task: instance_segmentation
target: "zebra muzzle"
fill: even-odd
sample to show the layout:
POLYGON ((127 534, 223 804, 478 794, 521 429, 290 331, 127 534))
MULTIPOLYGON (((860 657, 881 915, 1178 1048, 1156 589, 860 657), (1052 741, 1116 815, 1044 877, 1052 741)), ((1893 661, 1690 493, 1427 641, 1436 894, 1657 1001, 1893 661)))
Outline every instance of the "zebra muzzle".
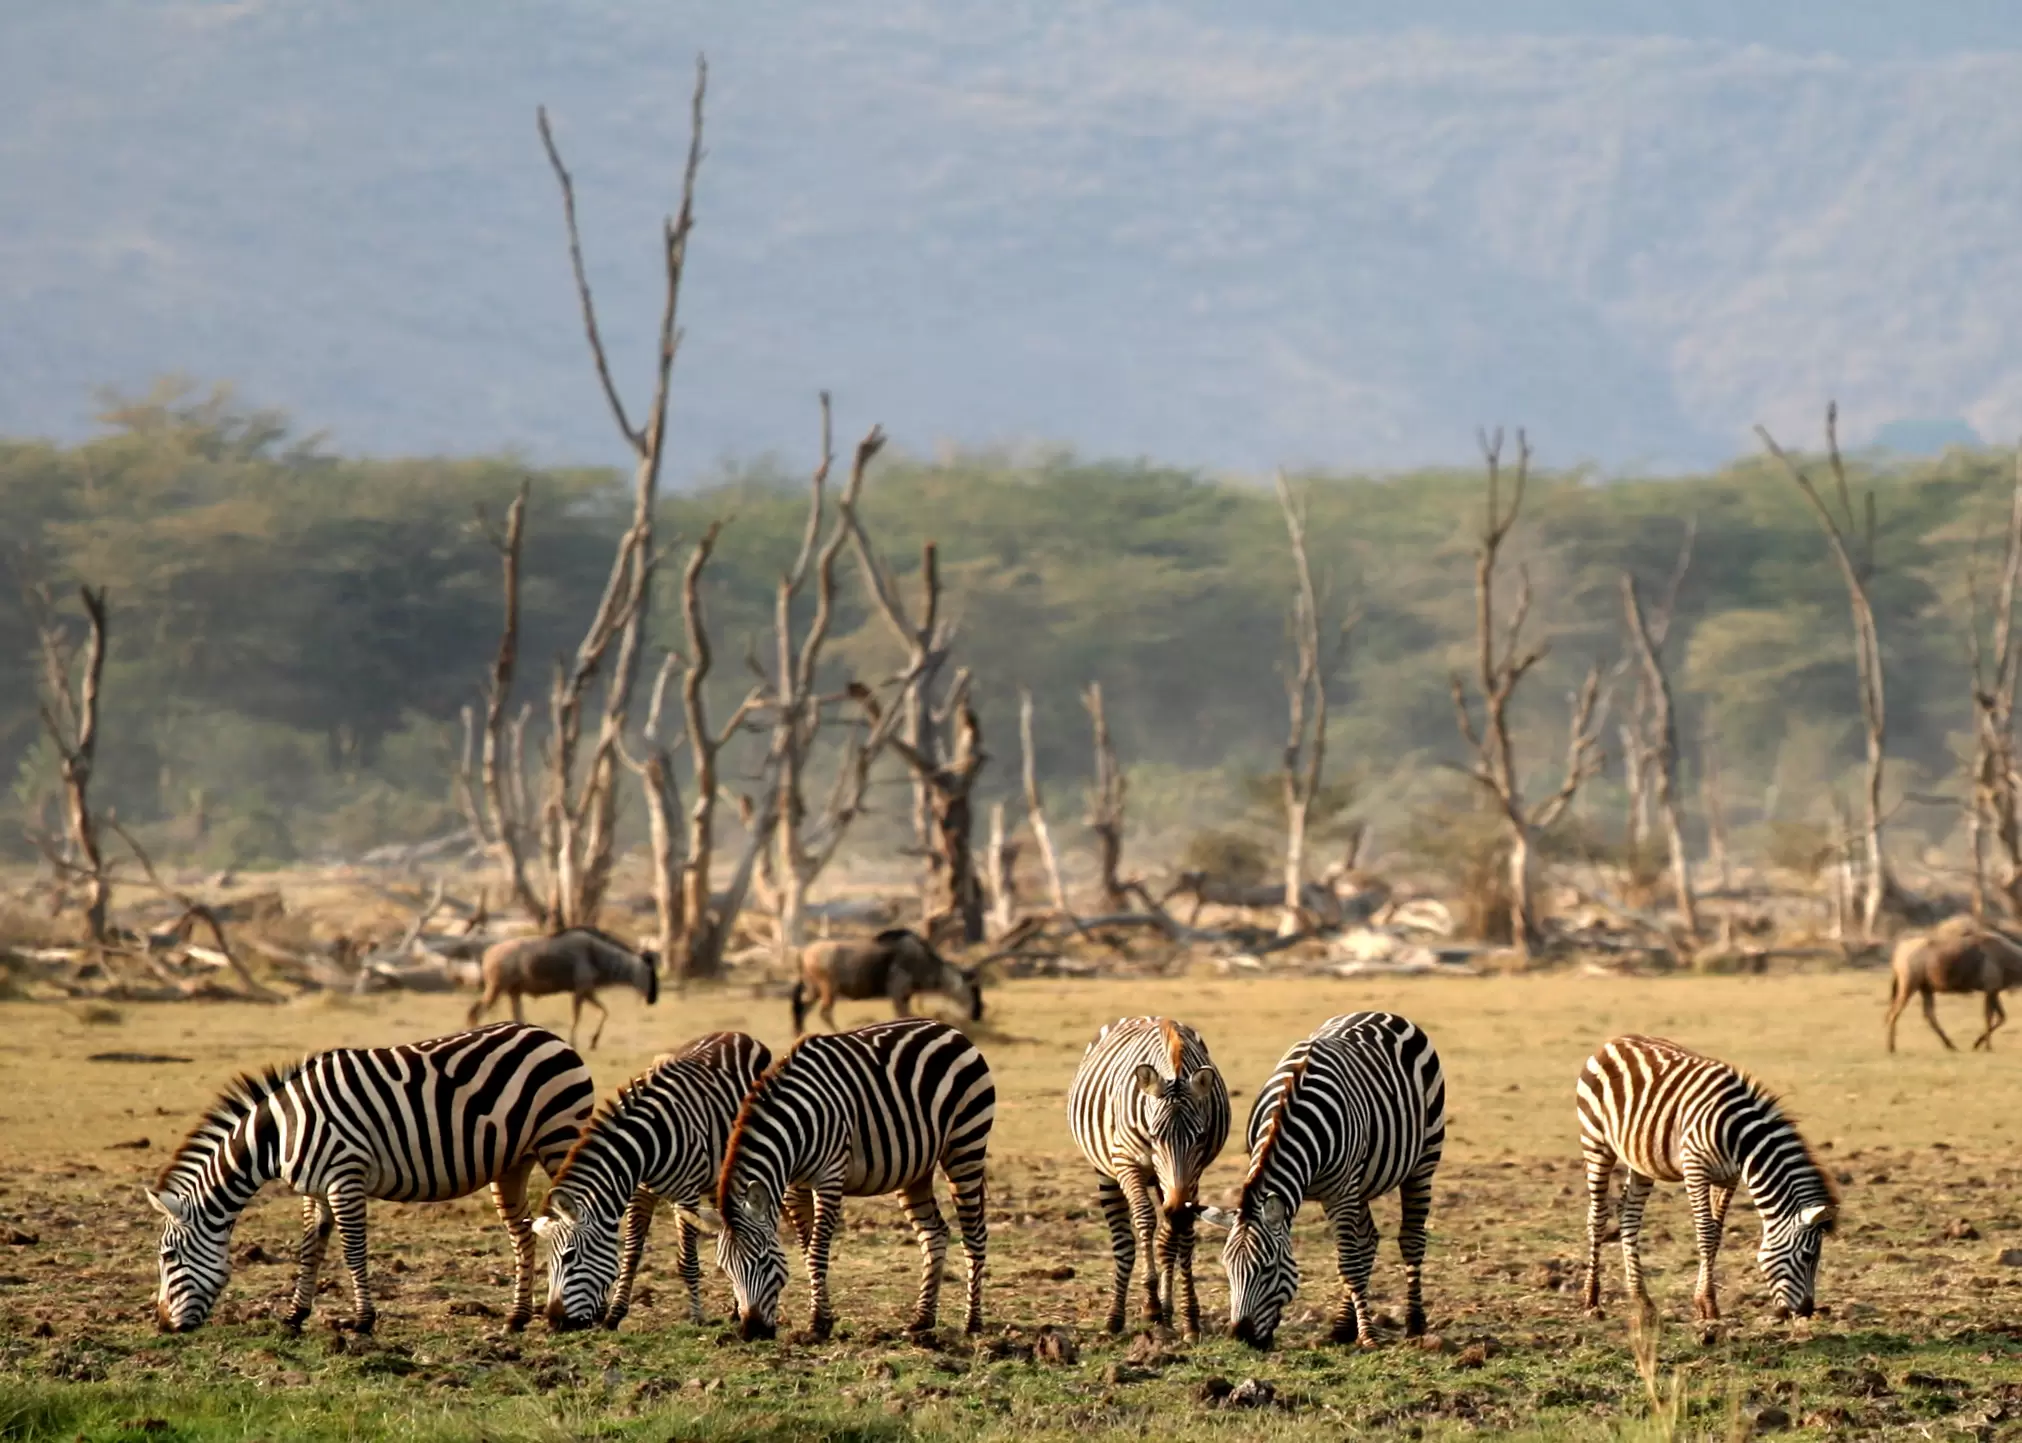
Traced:
POLYGON ((746 1313, 740 1318, 739 1329, 740 1338, 745 1341, 772 1341, 776 1336, 777 1330, 776 1323, 762 1319, 751 1313, 746 1313))
POLYGON ((584 1330, 591 1326, 592 1319, 575 1317, 569 1313, 565 1305, 558 1299, 548 1305, 545 1311, 546 1321, 551 1331, 560 1332, 570 1332, 584 1330))

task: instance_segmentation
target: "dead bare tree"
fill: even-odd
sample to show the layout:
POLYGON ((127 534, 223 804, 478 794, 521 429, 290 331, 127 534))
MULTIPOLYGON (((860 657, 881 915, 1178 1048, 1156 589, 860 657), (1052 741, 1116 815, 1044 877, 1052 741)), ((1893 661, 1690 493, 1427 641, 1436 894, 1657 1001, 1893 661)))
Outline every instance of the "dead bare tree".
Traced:
POLYGON ((1015 837, 1006 830, 1006 804, 1002 800, 992 803, 986 873, 990 904, 990 928, 993 936, 1001 939, 1011 931, 1016 922, 1016 862, 1018 847, 1015 837))
POLYGON ((663 221, 661 243, 664 285, 652 395, 642 424, 634 424, 613 380, 584 263, 576 215, 573 182, 556 145, 544 107, 538 113, 538 131, 561 192, 572 271, 596 374, 615 422, 635 458, 632 518, 617 546, 602 597, 572 661, 559 662, 550 691, 548 753, 540 831, 549 883, 541 920, 554 927, 593 922, 609 883, 615 840, 618 753, 644 648, 643 634, 658 557, 654 545, 654 512, 665 449, 667 408, 673 366, 680 339, 677 316, 701 157, 707 66, 699 57, 691 103, 691 131, 677 214, 663 221), (588 757, 579 757, 589 687, 603 672, 608 658, 611 668, 603 683, 601 713, 588 757))
POLYGON ((1702 731, 1699 748, 1701 805, 1707 829, 1709 853, 1719 888, 1723 893, 1731 889, 1732 879, 1727 842, 1725 803, 1718 736, 1709 723, 1702 731))
POLYGON ((860 494, 868 468, 886 443, 882 427, 874 425, 857 445, 849 478, 825 538, 826 482, 833 461, 830 395, 822 392, 820 458, 811 479, 809 508, 801 546, 792 567, 780 577, 775 594, 775 671, 770 683, 774 733, 773 753, 778 769, 777 871, 780 946, 787 949, 804 941, 803 911, 807 892, 835 855, 851 823, 863 811, 870 770, 901 719, 901 711, 873 708, 849 729, 830 792, 818 816, 811 816, 805 795, 809 761, 830 706, 869 695, 863 687, 830 697, 817 692, 821 655, 830 634, 834 614, 837 560, 851 529, 847 513, 860 494), (796 641, 792 611, 812 577, 815 610, 804 634, 796 641))
POLYGON ((1469 774, 1485 789, 1505 821, 1511 941, 1521 956, 1529 957, 1544 941, 1535 906, 1537 834, 1559 820, 1582 784, 1599 770, 1603 756, 1597 740, 1605 720, 1599 667, 1590 668, 1572 700, 1565 769, 1558 789, 1537 804, 1526 802, 1516 762, 1509 709, 1519 683, 1548 653, 1544 644, 1526 649, 1521 635, 1533 599, 1528 569, 1520 565, 1513 607, 1506 621, 1498 616, 1497 584, 1504 545, 1519 516, 1526 491, 1531 453, 1525 434, 1518 430, 1516 464, 1507 507, 1502 500, 1502 430, 1478 436, 1486 467, 1486 503, 1475 554, 1476 678, 1482 712, 1479 725, 1473 716, 1466 683, 1456 671, 1450 684, 1459 730, 1476 757, 1469 774))
MULTIPOLYGON (((1627 630, 1641 666, 1642 724, 1636 743, 1644 759, 1643 773, 1651 778, 1657 811, 1664 827, 1675 900, 1683 930, 1690 941, 1698 941, 1699 923, 1677 794, 1677 737, 1672 694, 1660 651, 1677 590, 1674 583, 1661 615, 1661 628, 1646 617, 1633 576, 1624 571, 1620 580, 1627 630)), ((1680 565, 1673 576, 1682 577, 1691 542, 1689 530, 1680 565)))
POLYGON ((1120 877, 1125 818, 1127 779, 1117 761, 1106 718, 1101 683, 1090 681, 1082 698, 1091 720, 1094 755, 1094 781, 1089 793, 1089 808, 1085 823, 1096 837, 1098 878, 1106 911, 1117 912, 1127 908, 1130 898, 1120 877))
POLYGON ((1872 938, 1877 932, 1882 912, 1896 890, 1883 848, 1883 787, 1887 737, 1884 665, 1869 589, 1877 564, 1875 495, 1871 488, 1863 490, 1858 518, 1837 437, 1837 406, 1829 402, 1825 422, 1827 456, 1837 510, 1823 498, 1808 472, 1779 446, 1764 426, 1755 427, 1757 436, 1791 479, 1813 511, 1847 589, 1855 642, 1855 664, 1867 749, 1867 771, 1862 836, 1864 884, 1860 918, 1863 935, 1872 938))
POLYGON ((943 596, 934 542, 923 545, 917 610, 908 609, 888 568, 872 546, 861 520, 857 494, 848 494, 839 503, 871 601, 899 643, 906 659, 902 675, 902 726, 889 743, 911 769, 914 795, 914 829, 926 865, 922 885, 922 923, 930 931, 941 919, 958 918, 964 942, 981 941, 984 934, 983 898, 972 846, 972 788, 985 761, 980 725, 969 697, 970 677, 959 669, 937 701, 937 682, 952 647, 954 628, 942 610, 943 596))
MULTIPOLYGON (((1619 724, 1627 805, 1627 836, 1630 855, 1641 862, 1651 833, 1651 819, 1657 779, 1655 771, 1659 741, 1653 728, 1656 700, 1634 636, 1619 670, 1635 670, 1636 683, 1628 713, 1619 724)), ((1697 519, 1688 519, 1679 552, 1664 589, 1654 605, 1639 608, 1645 618, 1652 647, 1661 655, 1675 611, 1678 595, 1688 571, 1696 538, 1697 519)))
POLYGON ((2000 853, 2000 897, 2010 919, 2022 919, 2022 778, 2017 775, 2014 727, 2018 651, 2022 651, 2022 636, 2014 625, 2018 582, 2022 577, 2022 449, 2018 447, 2001 570, 1990 617, 1983 617, 1977 577, 1969 566, 1968 656, 1971 669, 1975 740, 1969 823, 1973 864, 1973 905, 1976 918, 1986 916, 1985 834, 1990 828, 2000 853), (1991 661, 1981 635, 1984 625, 1990 629, 1991 661))
POLYGON ((79 594, 89 626, 80 675, 75 647, 55 613, 55 605, 45 585, 28 587, 28 600, 35 619, 43 670, 43 698, 39 710, 44 729, 57 753, 63 791, 69 856, 63 856, 49 838, 34 838, 56 868, 60 885, 66 874, 80 878, 86 887, 85 922, 89 942, 101 948, 107 944, 111 875, 99 841, 97 823, 89 798, 99 735, 100 693, 107 647, 107 590, 80 585, 79 594))
POLYGON ((1307 508, 1304 500, 1295 498, 1282 471, 1275 478, 1276 493, 1286 525, 1294 566, 1295 582, 1289 620, 1294 662, 1287 671, 1288 733, 1281 761, 1281 792, 1287 835, 1283 877, 1284 888, 1280 935, 1289 935, 1305 928, 1305 861, 1309 814, 1323 778, 1330 688, 1345 658, 1354 618, 1344 618, 1331 636, 1323 635, 1322 600, 1313 580, 1306 539, 1307 508))
POLYGON ((481 512, 478 525, 501 558, 503 613, 499 642, 484 694, 485 710, 478 775, 473 778, 474 720, 471 707, 463 708, 463 752, 456 787, 460 807, 480 844, 493 856, 503 874, 509 897, 532 917, 546 919, 546 905, 536 895, 528 877, 525 852, 529 830, 522 765, 525 710, 515 719, 508 716, 508 705, 517 667, 520 629, 520 581, 529 483, 524 481, 506 513, 503 526, 495 530, 481 512))
POLYGON ((1033 729, 1033 704, 1029 689, 1021 688, 1019 718, 1021 750, 1021 771, 1027 822, 1031 829, 1047 873, 1051 898, 1056 913, 1066 916, 1069 912, 1058 857, 1051 838, 1037 776, 1033 729))
POLYGON ((679 656, 669 652, 657 673, 642 734, 642 753, 636 759, 620 744, 619 757, 640 781, 647 812, 658 939, 656 949, 660 958, 679 960, 682 955, 677 949, 684 935, 683 847, 678 821, 681 813, 679 786, 674 770, 673 755, 685 737, 667 738, 662 723, 667 691, 679 665, 679 656))
POLYGON ((683 576, 682 599, 687 651, 682 690, 693 789, 681 892, 682 941, 674 953, 682 980, 718 975, 722 956, 757 854, 769 840, 777 812, 773 797, 767 797, 762 821, 756 814, 747 827, 748 838, 764 830, 748 861, 740 863, 740 885, 721 897, 711 892, 716 809, 720 788, 719 754, 764 699, 762 687, 751 690, 720 728, 710 727, 704 688, 714 661, 700 594, 700 581, 721 530, 720 521, 710 525, 693 547, 683 576))

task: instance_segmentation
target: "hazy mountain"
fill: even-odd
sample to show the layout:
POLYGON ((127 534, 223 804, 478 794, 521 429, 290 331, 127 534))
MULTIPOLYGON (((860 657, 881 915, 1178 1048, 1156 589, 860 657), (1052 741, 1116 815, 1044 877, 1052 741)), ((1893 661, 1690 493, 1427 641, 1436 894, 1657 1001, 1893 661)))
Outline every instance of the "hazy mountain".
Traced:
POLYGON ((676 181, 694 51, 712 59, 709 143, 677 395, 685 474, 724 456, 809 450, 816 388, 833 386, 849 430, 880 418, 908 446, 1030 439, 1248 469, 1284 462, 1395 465, 1467 454, 1477 421, 1528 423, 1546 460, 1653 466, 1719 458, 1745 446, 1754 419, 1809 441, 1825 397, 1837 394, 1855 442, 1899 418, 1958 417, 1991 439, 2022 425, 2022 58, 2003 12, 1962 3, 1950 32, 1863 20, 1838 56, 1830 25, 1755 31, 1739 5, 1679 38, 1608 22, 1650 5, 1443 3, 1403 30, 1404 6, 1237 6, 898 0, 396 4, 68 2, 0 12, 0 86, 12 101, 0 153, 0 431, 74 434, 87 427, 94 385, 136 386, 165 368, 229 379, 365 450, 524 448, 540 458, 611 459, 618 451, 583 352, 553 186, 531 120, 545 101, 577 175, 586 239, 623 383, 642 384, 657 288, 653 247, 676 181))

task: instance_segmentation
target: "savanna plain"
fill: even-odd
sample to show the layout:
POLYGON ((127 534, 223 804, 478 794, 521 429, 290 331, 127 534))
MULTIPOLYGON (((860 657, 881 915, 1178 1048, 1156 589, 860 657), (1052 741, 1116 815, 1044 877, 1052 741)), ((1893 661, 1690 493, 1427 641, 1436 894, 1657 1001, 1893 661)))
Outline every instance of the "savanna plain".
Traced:
MULTIPOLYGON (((728 1284, 706 1269, 707 1324, 690 1325, 663 1217, 631 1316, 617 1332, 504 1334, 511 1250, 485 1196, 432 1207, 373 1204, 369 1231, 379 1330, 367 1339, 330 1326, 348 1311, 333 1255, 316 1317, 293 1338, 272 1317, 291 1275, 299 1205, 270 1188, 239 1224, 235 1272, 215 1320, 199 1333, 163 1337, 152 1328, 156 1225, 139 1192, 230 1073, 320 1048, 384 1043, 456 1030, 468 997, 392 994, 257 1007, 0 1003, 0 1437, 15 1438, 1047 1438, 1109 1434, 1174 1438, 1794 1436, 2022 1439, 2022 1268, 2000 1260, 2022 1244, 2021 1037, 1992 1053, 1946 1053, 1912 1015, 1894 1057, 1881 1048, 1884 972, 1837 971, 1750 977, 1287 980, 1197 977, 1150 982, 1027 980, 992 989, 987 1021, 971 1026, 997 1076, 986 1330, 972 1340, 945 1299, 941 1332, 921 1342, 902 1335, 919 1259, 894 1199, 852 1200, 836 1250, 837 1335, 818 1344, 792 1334, 807 1305, 799 1273, 788 1289, 780 1343, 742 1344, 726 1324, 728 1284), (1368 1352, 1328 1344, 1324 1318, 1336 1294, 1331 1245, 1317 1207, 1303 1213, 1297 1239, 1304 1281, 1275 1351, 1258 1354, 1220 1335, 1227 1295, 1214 1232, 1204 1229, 1199 1274, 1211 1332, 1197 1343, 1146 1330, 1102 1335, 1111 1264, 1092 1177, 1068 1139, 1062 1099, 1083 1047, 1102 1021, 1156 1010, 1197 1024, 1236 1093, 1238 1135, 1207 1176, 1204 1198, 1231 1201, 1241 1175, 1240 1120, 1281 1051, 1327 1016, 1377 1006, 1412 1016, 1442 1049, 1450 1086, 1450 1142, 1435 1194, 1427 1288, 1433 1338, 1403 1339, 1393 1198, 1377 1208, 1386 1238, 1374 1281, 1385 1341, 1368 1352), (1684 1195, 1667 1188, 1652 1203, 1645 1250, 1663 1325, 1641 1372, 1629 1340, 1616 1248, 1605 1250, 1607 1316, 1589 1320, 1576 1300, 1585 1229, 1572 1080, 1593 1046, 1624 1030, 1666 1035, 1751 1069, 1779 1090, 1844 1191, 1843 1225, 1825 1253, 1816 1319, 1775 1323, 1754 1270, 1755 1216, 1741 1197, 1730 1214, 1720 1273, 1727 1319, 1709 1341, 1689 1322, 1693 1253, 1684 1195), (96 1061, 105 1052, 184 1060, 96 1061)), ((782 999, 728 988, 667 995, 652 1009, 623 994, 591 1064, 605 1092, 674 1044, 708 1029, 745 1029, 779 1048, 791 1032, 782 999)), ((530 1002, 529 1020, 566 1026, 566 1001, 530 1002)), ((884 1006, 844 1005, 845 1026, 889 1014, 884 1006)), ((1943 1015, 1969 1036, 1966 1000, 1947 999, 1943 1015)))

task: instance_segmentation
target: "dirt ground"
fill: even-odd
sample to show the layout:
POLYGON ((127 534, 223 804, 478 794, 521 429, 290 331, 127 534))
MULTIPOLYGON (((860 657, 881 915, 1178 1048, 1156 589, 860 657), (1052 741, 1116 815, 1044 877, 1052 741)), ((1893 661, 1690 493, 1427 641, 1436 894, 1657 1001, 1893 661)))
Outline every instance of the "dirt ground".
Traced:
MULTIPOLYGON (((1645 1254, 1664 1315, 1658 1394, 1681 1402, 1682 1434, 2022 1438, 2022 1031, 1991 1055, 1945 1052, 1914 1015, 1893 1058, 1880 1045, 1885 973, 1742 978, 1027 981, 992 990, 987 1024, 973 1028, 995 1071, 1001 1104, 993 1143, 989 1323, 980 1343, 960 1336, 956 1287, 938 1340, 922 1345, 898 1337, 917 1278, 917 1256, 894 1201, 853 1202, 835 1262, 841 1329, 834 1341, 743 1345, 721 1323, 692 1327, 661 1236, 632 1316, 617 1333, 503 1335, 510 1250, 483 1197, 435 1207, 373 1206, 370 1243, 381 1328, 369 1341, 327 1327, 346 1307, 332 1257, 317 1320, 296 1340, 270 1319, 292 1269, 298 1205, 270 1189, 239 1225, 237 1269, 214 1322, 199 1334, 164 1339, 151 1329, 155 1226, 139 1192, 230 1072, 317 1048, 423 1037, 460 1027, 469 996, 326 997, 282 1006, 0 1003, 0 1437, 834 1437, 1061 1437, 1109 1432, 1219 1438, 1512 1434, 1548 1437, 1661 1436, 1621 1322, 1619 1256, 1607 1251, 1610 1317, 1588 1321, 1575 1304, 1584 1215, 1571 1086, 1582 1059, 1606 1036, 1630 1030, 1666 1035, 1748 1067, 1781 1091, 1845 1193, 1842 1231, 1828 1244, 1816 1320, 1774 1324, 1753 1267, 1755 1214, 1737 1198, 1720 1269, 1730 1320, 1710 1345, 1687 1323, 1693 1254, 1683 1194, 1665 1189, 1653 1200, 1645 1254), (1275 1352, 1260 1356, 1226 1340, 1100 1334, 1110 1267, 1092 1180, 1065 1131, 1064 1089, 1098 1025, 1125 1012, 1161 1011, 1199 1026, 1231 1084, 1240 1117, 1283 1048, 1330 1014, 1387 1007, 1423 1024, 1442 1052, 1450 1085, 1450 1143, 1435 1194, 1427 1289, 1436 1341, 1358 1352, 1324 1343, 1333 1257, 1317 1208, 1301 1216, 1304 1286, 1275 1352), (188 1060, 89 1060, 110 1052, 188 1060)), ((621 993, 592 1067, 605 1091, 687 1036, 722 1027, 752 1031, 777 1048, 790 1039, 786 1003, 733 990, 641 1002, 621 993)), ((1199 1266, 1205 1308, 1223 1318, 1227 1291, 1212 1240, 1199 1266)), ((1235 1141, 1207 1178, 1207 1200, 1229 1201, 1243 1160, 1235 1141)), ((1395 1306, 1402 1277, 1387 1241, 1375 1277, 1380 1306, 1395 1306)), ((1943 1012, 1956 1039, 1978 1003, 1951 998, 1943 1012)), ((797 1276, 784 1305, 788 1329, 805 1318, 805 1289, 797 1276)), ((539 1001, 529 1019, 566 1027, 566 1001, 539 1001)), ((711 1314, 722 1317, 728 1288, 709 1270, 711 1314)), ((846 1024, 885 1015, 867 1003, 842 1010, 846 1024)))

